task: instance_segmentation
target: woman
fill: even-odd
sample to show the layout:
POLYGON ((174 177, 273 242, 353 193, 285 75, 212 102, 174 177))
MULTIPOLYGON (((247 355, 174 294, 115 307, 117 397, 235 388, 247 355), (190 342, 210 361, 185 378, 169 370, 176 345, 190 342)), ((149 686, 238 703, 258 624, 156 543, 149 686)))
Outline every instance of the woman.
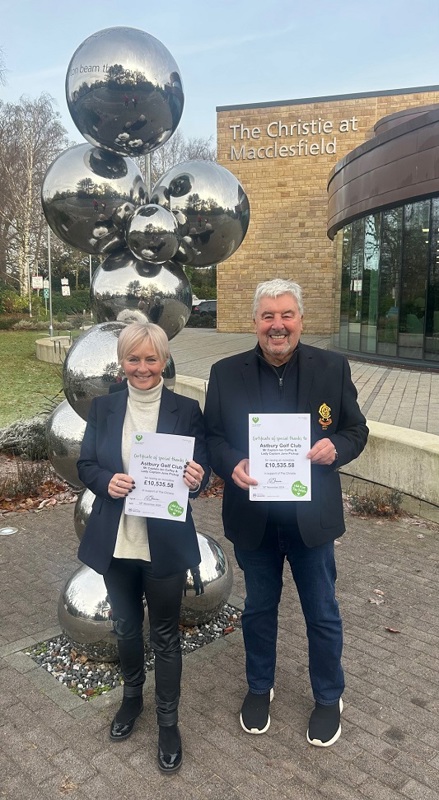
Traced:
POLYGON ((77 466, 80 479, 96 496, 78 553, 79 559, 103 576, 111 604, 124 683, 122 703, 111 724, 110 740, 122 741, 131 734, 136 719, 143 710, 142 692, 144 680, 143 599, 145 595, 149 616, 151 645, 155 654, 155 680, 157 719, 159 727, 158 765, 163 772, 174 772, 180 767, 182 759, 181 739, 177 723, 182 661, 179 628, 180 605, 187 569, 196 567, 201 560, 196 533, 189 504, 185 522, 131 516, 124 514, 124 500, 135 485, 128 472, 131 435, 136 431, 156 432, 195 437, 194 458, 185 465, 184 480, 192 497, 196 496, 207 483, 209 473, 201 410, 196 401, 169 391, 163 384, 162 372, 169 357, 169 345, 165 332, 153 323, 130 323, 120 334, 118 341, 118 358, 127 379, 127 388, 93 399, 77 466))

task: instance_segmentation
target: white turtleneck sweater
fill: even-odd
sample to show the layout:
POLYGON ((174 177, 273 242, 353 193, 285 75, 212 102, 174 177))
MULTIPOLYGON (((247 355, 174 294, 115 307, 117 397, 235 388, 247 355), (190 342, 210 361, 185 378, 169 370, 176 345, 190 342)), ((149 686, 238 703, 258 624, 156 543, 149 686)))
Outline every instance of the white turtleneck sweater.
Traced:
MULTIPOLYGON (((156 432, 163 384, 163 378, 158 385, 148 390, 139 390, 128 384, 128 398, 122 436, 122 459, 124 471, 128 475, 132 434, 137 431, 148 432, 156 432)), ((120 519, 115 547, 113 555, 117 558, 151 560, 146 519, 142 517, 128 515, 122 513, 120 519)))

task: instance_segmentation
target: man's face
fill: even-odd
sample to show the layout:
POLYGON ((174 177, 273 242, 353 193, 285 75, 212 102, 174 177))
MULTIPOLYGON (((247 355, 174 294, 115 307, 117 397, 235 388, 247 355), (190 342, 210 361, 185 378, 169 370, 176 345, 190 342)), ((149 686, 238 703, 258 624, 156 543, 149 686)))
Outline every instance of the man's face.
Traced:
POLYGON ((259 344, 266 360, 277 367, 289 360, 299 341, 302 330, 302 322, 303 318, 299 311, 296 299, 290 294, 284 294, 274 298, 262 297, 254 319, 255 329, 259 344))

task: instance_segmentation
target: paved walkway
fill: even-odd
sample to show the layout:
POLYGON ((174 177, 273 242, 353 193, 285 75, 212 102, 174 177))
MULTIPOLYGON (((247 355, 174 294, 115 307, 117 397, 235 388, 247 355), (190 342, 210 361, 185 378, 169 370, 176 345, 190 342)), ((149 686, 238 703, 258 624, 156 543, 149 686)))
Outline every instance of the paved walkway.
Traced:
MULTIPOLYGON (((307 672, 306 637, 298 601, 287 574, 280 612, 276 695, 271 708, 272 724, 265 736, 249 736, 240 729, 238 715, 245 691, 243 642, 239 630, 185 657, 180 720, 184 746, 184 765, 177 776, 163 776, 156 767, 156 734, 151 672, 147 679, 144 711, 130 740, 115 745, 108 740, 108 727, 121 698, 121 688, 88 702, 76 697, 24 653, 24 649, 58 634, 57 603, 62 586, 78 567, 72 505, 62 505, 36 513, 16 513, 0 519, 0 525, 16 525, 18 533, 0 537, 0 798, 22 800, 224 800, 439 800, 439 688, 438 665, 439 631, 439 527, 411 517, 387 522, 347 515, 347 532, 336 547, 339 574, 338 593, 345 626, 345 659, 346 687, 341 739, 328 751, 309 746, 304 737, 312 703, 307 672)), ((245 349, 254 338, 185 330, 171 346, 178 372, 207 378, 210 363, 225 353, 245 349)), ((228 542, 222 536, 219 498, 199 498, 193 505, 198 530, 210 534, 222 544, 234 568, 232 603, 242 606, 243 584, 228 542)), ((369 418, 382 420, 389 400, 374 411, 389 378, 385 369, 375 379, 373 366, 352 364, 363 407, 369 402, 369 418)), ((398 371, 388 395, 396 405, 395 393, 401 391, 395 420, 400 424, 403 406, 410 404, 411 427, 419 415, 422 374, 398 371)), ((431 408, 434 383, 430 384, 427 407, 431 408)))
MULTIPOLYGON (((432 433, 439 434, 439 373, 426 372, 382 366, 350 360, 352 375, 359 394, 359 402, 365 416, 370 420, 432 433)), ((208 380, 211 364, 223 357, 252 348, 256 342, 254 334, 236 334, 220 333, 211 329, 195 329, 185 328, 171 343, 171 350, 178 373, 208 380)), ((302 337, 303 342, 326 348, 328 341, 325 337, 305 336, 302 337)))
MULTIPOLYGON (((23 652, 25 648, 58 634, 57 605, 60 590, 79 565, 76 559, 77 540, 73 525, 73 505, 64 505, 40 512, 8 515, 7 522, 20 530, 12 536, 0 536, 0 798, 11 800, 206 800, 437 800, 439 793, 439 681, 437 663, 439 640, 439 529, 413 517, 387 523, 347 516, 348 531, 337 546, 339 576, 338 593, 345 624, 345 709, 340 740, 328 751, 309 746, 304 736, 312 704, 306 664, 306 637, 298 601, 287 575, 280 613, 276 695, 271 707, 272 725, 265 736, 249 736, 240 729, 238 714, 245 690, 242 634, 237 631, 185 657, 180 720, 184 745, 184 764, 178 776, 162 776, 156 767, 156 734, 151 672, 147 679, 144 711, 130 740, 115 745, 108 740, 108 727, 121 698, 121 688, 88 702, 73 695, 23 652)), ((220 541, 233 564, 231 549, 221 533, 219 498, 200 498, 194 502, 197 528, 220 541)), ((242 576, 234 565, 233 604, 242 604, 242 576)))

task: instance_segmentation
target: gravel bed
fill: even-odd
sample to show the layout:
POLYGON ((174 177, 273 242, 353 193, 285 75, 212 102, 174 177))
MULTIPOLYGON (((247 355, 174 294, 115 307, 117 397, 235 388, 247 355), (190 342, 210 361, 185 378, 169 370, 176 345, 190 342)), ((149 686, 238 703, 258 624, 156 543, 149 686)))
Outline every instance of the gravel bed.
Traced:
MULTIPOLYGON (((67 636, 61 634, 55 638, 42 642, 25 651, 35 662, 76 695, 87 701, 98 695, 106 693, 123 683, 119 662, 102 662, 94 661, 79 653, 73 646, 67 636)), ((187 655, 217 639, 232 632, 241 626, 241 611, 226 603, 220 612, 210 622, 197 626, 181 628, 181 643, 183 655, 187 655)), ((145 648, 145 667, 148 672, 154 668, 154 656, 151 650, 145 648)))

